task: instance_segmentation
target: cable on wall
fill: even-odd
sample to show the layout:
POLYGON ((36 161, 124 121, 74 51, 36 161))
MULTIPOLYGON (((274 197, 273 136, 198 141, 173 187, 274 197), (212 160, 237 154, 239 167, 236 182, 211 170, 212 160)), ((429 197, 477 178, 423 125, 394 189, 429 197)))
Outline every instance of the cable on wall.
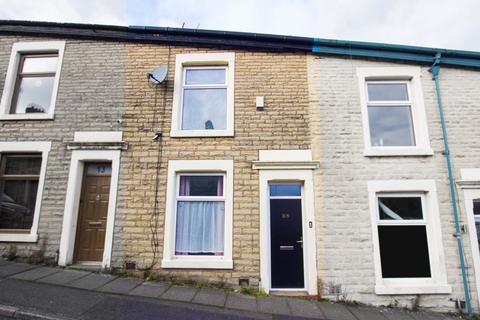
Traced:
MULTIPOLYGON (((157 263, 158 250, 159 246, 159 239, 158 232, 159 218, 158 197, 159 193, 160 173, 163 156, 163 130, 165 117, 168 88, 168 82, 166 82, 163 87, 163 95, 162 108, 161 112, 155 112, 157 108, 157 94, 159 90, 158 86, 156 84, 155 86, 154 109, 155 121, 152 127, 153 129, 155 124, 159 125, 158 129, 152 139, 158 142, 158 148, 156 165, 155 184, 154 206, 152 214, 150 217, 149 225, 151 236, 150 242, 152 253, 152 260, 150 265, 145 268, 139 268, 140 271, 151 271, 157 263)), ((171 53, 171 47, 168 45, 167 67, 170 63, 171 53)))

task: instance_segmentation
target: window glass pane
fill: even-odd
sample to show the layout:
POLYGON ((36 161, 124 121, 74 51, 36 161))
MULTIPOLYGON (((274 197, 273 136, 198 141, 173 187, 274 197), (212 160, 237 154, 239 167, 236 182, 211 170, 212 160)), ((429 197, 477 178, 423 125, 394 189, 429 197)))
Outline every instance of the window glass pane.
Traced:
POLYGON ((378 230, 380 250, 382 274, 382 278, 424 278, 431 277, 427 236, 425 226, 378 226, 378 230))
POLYGON ((420 197, 379 197, 378 200, 380 216, 380 220, 410 220, 415 219, 419 220, 423 219, 422 206, 422 202, 420 197))
POLYGON ((185 89, 183 99, 182 125, 182 129, 187 130, 222 130, 226 129, 227 97, 227 89, 185 89))
POLYGON ((226 69, 186 69, 186 74, 185 85, 211 84, 225 84, 225 79, 226 69))
POLYGON ((9 181, 0 181, 1 190, 0 195, 0 229, 30 229, 32 225, 38 186, 38 180, 9 180, 9 181))
POLYGON ((112 170, 111 165, 110 163, 88 163, 87 166, 87 175, 92 176, 106 176, 111 175, 112 170))
POLYGON ((20 83, 18 88, 16 105, 14 109, 14 113, 47 113, 50 106, 52 96, 54 77, 23 77, 19 79, 20 83))
POLYGON ((475 222, 477 238, 477 241, 479 245, 479 249, 480 247, 480 199, 474 199, 473 202, 473 211, 475 222))
POLYGON ((368 83, 367 85, 368 89, 368 93, 369 101, 409 101, 408 94, 407 84, 392 83, 388 84, 384 83, 380 84, 381 83, 368 83))
POLYGON ((175 255, 212 255, 223 256, 224 252, 224 244, 225 206, 224 202, 194 201, 178 201, 177 206, 176 232, 175 241, 175 255))
POLYGON ((182 175, 180 177, 179 196, 223 196, 223 176, 186 176, 182 175))
POLYGON ((55 57, 47 57, 38 55, 38 56, 25 57, 22 72, 36 72, 34 73, 41 72, 55 72, 57 68, 57 63, 58 57, 54 56, 55 57))
POLYGON ((368 109, 370 136, 372 146, 415 146, 414 132, 411 113, 410 106, 397 106, 393 107, 381 106, 376 107, 369 106, 368 109))
POLYGON ((39 175, 41 166, 41 157, 23 156, 25 157, 19 156, 4 155, 5 159, 5 164, 4 175, 39 175))
POLYGON ((301 184, 286 184, 277 183, 273 184, 270 184, 270 196, 301 196, 301 184))

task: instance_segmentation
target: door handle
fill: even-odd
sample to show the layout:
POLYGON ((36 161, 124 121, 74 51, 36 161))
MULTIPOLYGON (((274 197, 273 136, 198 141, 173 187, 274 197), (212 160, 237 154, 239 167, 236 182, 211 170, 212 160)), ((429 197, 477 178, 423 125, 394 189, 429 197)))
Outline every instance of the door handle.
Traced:
POLYGON ((297 241, 296 242, 296 243, 303 244, 303 240, 299 240, 297 241))
POLYGON ((100 221, 91 221, 87 223, 91 226, 98 226, 102 225, 102 222, 100 221))

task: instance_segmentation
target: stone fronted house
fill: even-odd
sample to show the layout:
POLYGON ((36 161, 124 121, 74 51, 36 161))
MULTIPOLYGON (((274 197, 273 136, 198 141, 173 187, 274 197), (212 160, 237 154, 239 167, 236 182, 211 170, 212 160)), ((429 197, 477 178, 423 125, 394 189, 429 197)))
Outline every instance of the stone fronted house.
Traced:
POLYGON ((282 292, 356 301, 377 305, 420 306, 439 310, 480 309, 480 258, 475 220, 480 218, 480 155, 478 118, 480 53, 293 37, 166 28, 128 27, 1 21, 0 30, 0 247, 4 254, 34 261, 44 260, 64 266, 75 265, 153 273, 157 278, 215 283, 219 285, 257 287, 271 293, 282 292))

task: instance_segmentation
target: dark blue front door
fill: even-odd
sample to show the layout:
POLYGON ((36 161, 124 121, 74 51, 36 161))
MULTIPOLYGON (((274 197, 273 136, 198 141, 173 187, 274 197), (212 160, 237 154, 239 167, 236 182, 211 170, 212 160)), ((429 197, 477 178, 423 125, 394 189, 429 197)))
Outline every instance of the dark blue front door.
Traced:
POLYGON ((303 254, 302 231, 302 202, 301 197, 293 198, 270 197, 270 201, 271 265, 271 289, 299 289, 304 288, 303 254))

